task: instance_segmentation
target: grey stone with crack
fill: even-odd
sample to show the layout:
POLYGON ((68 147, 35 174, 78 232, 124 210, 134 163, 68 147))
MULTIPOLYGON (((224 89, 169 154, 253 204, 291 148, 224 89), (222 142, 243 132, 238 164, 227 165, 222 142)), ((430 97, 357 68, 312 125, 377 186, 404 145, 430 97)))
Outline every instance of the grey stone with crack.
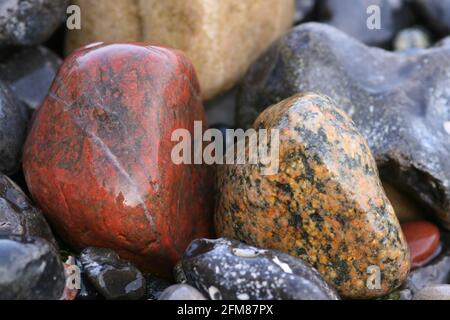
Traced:
POLYGON ((250 69, 243 83, 238 101, 237 121, 239 126, 248 127, 265 108, 299 92, 315 92, 329 96, 345 111, 350 115, 358 128, 366 138, 376 159, 382 177, 403 192, 417 199, 434 213, 444 227, 450 230, 450 153, 450 46, 445 45, 420 51, 408 55, 390 52, 377 48, 368 47, 336 29, 323 24, 307 23, 294 28, 277 41, 250 69))
POLYGON ((197 288, 208 297, 214 300, 276 300, 280 299, 287 300, 339 300, 337 293, 324 281, 316 270, 301 260, 286 254, 272 250, 265 250, 243 244, 237 241, 224 238, 215 240, 201 239, 194 240, 186 251, 182 261, 182 268, 188 283, 197 288))

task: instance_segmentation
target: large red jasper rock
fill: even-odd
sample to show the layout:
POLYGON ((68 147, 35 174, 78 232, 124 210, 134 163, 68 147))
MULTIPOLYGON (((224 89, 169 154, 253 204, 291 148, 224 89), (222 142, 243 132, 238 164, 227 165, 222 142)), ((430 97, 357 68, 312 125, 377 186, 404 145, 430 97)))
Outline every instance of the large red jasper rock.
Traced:
POLYGON ((206 122, 198 82, 192 65, 181 53, 169 49, 138 44, 97 44, 77 51, 64 62, 46 99, 36 115, 25 145, 23 165, 27 183, 34 198, 63 238, 78 249, 88 246, 113 248, 124 258, 134 262, 143 270, 169 276, 172 267, 194 237, 212 237, 212 179, 210 169, 200 165, 175 165, 171 160, 171 151, 176 142, 171 142, 171 134, 175 129, 184 128, 193 133, 194 120, 206 122))
POLYGON ((435 225, 427 221, 413 221, 411 222, 403 223, 401 226, 409 247, 412 268, 415 268, 423 266, 433 258, 439 250, 440 246, 440 231, 435 225))

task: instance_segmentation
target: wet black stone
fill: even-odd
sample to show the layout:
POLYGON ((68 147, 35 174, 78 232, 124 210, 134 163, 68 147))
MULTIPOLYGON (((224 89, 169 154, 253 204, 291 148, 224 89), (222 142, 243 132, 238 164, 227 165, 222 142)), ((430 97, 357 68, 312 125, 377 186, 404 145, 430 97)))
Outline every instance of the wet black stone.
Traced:
POLYGON ((349 35, 369 45, 380 46, 384 47, 389 45, 398 31, 411 24, 415 18, 410 7, 405 0, 360 0, 356 1, 352 0, 319 0, 319 19, 343 31, 349 35), (380 7, 380 29, 368 29, 368 19, 373 13, 367 13, 368 8, 373 5, 380 7))
POLYGON ((437 32, 443 35, 450 35, 450 0, 411 0, 417 6, 418 10, 425 18, 430 26, 437 32))
POLYGON ((144 296, 146 284, 145 279, 139 270, 130 262, 120 259, 118 255, 111 249, 95 248, 90 247, 83 250, 80 255, 80 260, 82 264, 83 268, 82 272, 84 272, 91 283, 98 292, 106 299, 139 299, 144 296))
MULTIPOLYGON (((80 277, 80 288, 77 294, 76 299, 77 300, 98 300, 102 298, 98 292, 93 286, 90 282, 86 273, 85 272, 81 272, 80 277)), ((76 259, 76 264, 81 271, 83 267, 83 266, 80 260, 76 259)))
POLYGON ((0 235, 0 300, 31 300, 40 299, 44 300, 61 298, 65 287, 65 278, 63 265, 54 247, 45 240, 38 238, 0 235))
POLYGON ((303 21, 309 17, 313 11, 313 8, 314 10, 316 4, 316 0, 296 0, 295 2, 296 12, 295 10, 295 15, 294 20, 296 25, 297 24, 303 21))
POLYGON ((9 86, 4 83, 0 79, 0 172, 7 174, 13 174, 19 170, 21 159, 21 150, 25 140, 28 120, 29 116, 26 106, 19 101, 13 94, 9 86))
POLYGON ((40 106, 48 92, 51 85, 55 77, 57 71, 62 62, 60 58, 48 49, 42 46, 37 47, 23 48, 13 51, 7 56, 0 61, 0 79, 8 84, 15 96, 24 103, 33 111, 40 106))
POLYGON ((26 236, 40 237, 45 239, 57 247, 57 243, 53 235, 49 226, 42 213, 38 208, 34 207, 30 200, 16 184, 6 176, 0 173, 0 234, 12 234, 26 236))
POLYGON ((146 299, 155 300, 159 299, 159 298, 163 291, 172 285, 169 281, 159 278, 150 274, 146 274, 148 275, 145 275, 146 283, 146 299))
POLYGON ((182 267, 188 284, 197 288, 206 296, 214 300, 243 300, 254 299, 258 300, 275 299, 308 300, 313 299, 338 299, 337 295, 334 290, 322 279, 317 271, 304 262, 296 258, 277 251, 260 249, 232 240, 223 238, 216 240, 199 239, 192 242, 182 261, 182 267))
POLYGON ((0 47, 13 46, 28 46, 40 44, 47 40, 64 20, 66 16, 66 10, 70 0, 2 0, 0 3, 0 47))
POLYGON ((307 23, 293 29, 274 44, 250 69, 243 83, 238 103, 237 121, 241 127, 248 127, 265 108, 297 93, 311 91, 330 96, 340 107, 350 115, 358 128, 368 141, 379 167, 382 178, 388 180, 399 189, 422 202, 440 221, 442 226, 450 229, 450 147, 450 46, 445 45, 420 51, 414 54, 400 54, 366 46, 334 28, 323 24, 307 23))

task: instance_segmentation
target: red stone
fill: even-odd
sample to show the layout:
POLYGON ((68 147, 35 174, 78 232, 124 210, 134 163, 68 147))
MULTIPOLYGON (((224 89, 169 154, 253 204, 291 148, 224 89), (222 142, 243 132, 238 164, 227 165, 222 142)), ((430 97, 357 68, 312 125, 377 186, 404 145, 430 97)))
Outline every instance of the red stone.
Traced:
POLYGON ((137 44, 99 44, 81 49, 68 58, 60 70, 48 96, 37 112, 25 146, 23 164, 27 184, 34 198, 62 237, 77 249, 91 246, 112 248, 123 258, 134 262, 143 270, 167 276, 171 274, 173 265, 178 261, 191 240, 200 237, 212 237, 212 200, 213 178, 209 167, 198 165, 175 165, 171 160, 171 150, 178 142, 171 142, 172 131, 179 128, 186 128, 193 134, 194 120, 205 121, 199 86, 193 67, 188 59, 179 52, 164 48, 137 44))
POLYGON ((434 257, 439 249, 440 245, 440 233, 438 228, 432 223, 425 221, 413 221, 401 225, 402 229, 407 241, 410 250, 411 262, 411 266, 414 268, 420 267, 424 265, 434 257))

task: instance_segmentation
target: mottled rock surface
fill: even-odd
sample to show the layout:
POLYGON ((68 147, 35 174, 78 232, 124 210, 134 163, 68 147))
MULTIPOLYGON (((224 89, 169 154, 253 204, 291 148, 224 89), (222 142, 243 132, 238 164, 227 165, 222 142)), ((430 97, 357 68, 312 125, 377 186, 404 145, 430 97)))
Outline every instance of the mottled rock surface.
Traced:
POLYGON ((14 174, 20 167, 22 152, 22 147, 25 142, 28 119, 28 112, 26 106, 21 103, 13 94, 9 86, 0 80, 0 172, 7 174, 14 174))
POLYGON ((319 300, 334 300, 338 299, 336 292, 322 279, 316 270, 301 260, 283 253, 271 250, 265 250, 243 244, 237 241, 222 238, 217 240, 199 239, 193 241, 187 250, 182 261, 182 267, 188 283, 198 288, 207 296, 213 300, 319 300))
POLYGON ((328 282, 334 285, 342 296, 353 298, 367 298, 385 295, 402 283, 409 269, 409 256, 407 246, 393 209, 382 188, 376 165, 366 141, 346 114, 328 97, 310 93, 296 95, 268 108, 256 120, 254 128, 280 131, 279 172, 273 175, 261 175, 261 164, 227 165, 218 169, 218 200, 215 219, 218 235, 238 239, 261 247, 277 249, 301 258, 314 266, 328 282), (366 285, 369 278, 368 268, 378 267, 382 274, 381 286, 377 289, 369 289, 366 285))
POLYGON ((260 112, 272 104, 299 92, 313 91, 330 96, 345 111, 350 115, 358 128, 368 141, 377 162, 382 178, 390 182, 400 190, 421 202, 430 213, 434 212, 443 226, 450 229, 450 124, 450 45, 420 51, 416 54, 407 55, 388 52, 381 49, 367 47, 335 29, 322 24, 308 23, 295 28, 272 46, 251 68, 244 82, 238 104, 237 119, 241 126, 249 126, 260 112))
POLYGON ((48 49, 42 46, 30 47, 14 50, 0 61, 0 79, 9 85, 12 91, 17 98, 24 103, 31 109, 34 110, 40 106, 48 92, 51 85, 56 75, 58 69, 62 62, 60 58, 48 49))
POLYGON ((142 0, 136 1, 120 0, 112 2, 108 0, 77 0, 73 2, 80 6, 84 16, 84 24, 81 30, 70 31, 67 40, 67 51, 71 52, 75 49, 92 42, 105 41, 142 41, 166 46, 182 50, 192 61, 198 75, 204 99, 209 99, 231 88, 245 73, 248 67, 272 42, 292 25, 294 12, 294 0, 254 0, 250 1, 234 0, 213 1, 209 0, 195 0, 191 1, 179 0, 142 0), (96 19, 100 15, 103 19, 96 19))
POLYGON ((120 259, 118 255, 111 249, 95 248, 91 247, 83 250, 80 255, 80 260, 83 267, 83 272, 85 272, 90 282, 105 299, 122 299, 133 300, 142 298, 145 293, 146 283, 145 279, 139 270, 134 265, 127 261, 120 259))
POLYGON ((41 211, 33 205, 26 195, 23 192, 15 183, 6 176, 0 173, 0 234, 9 234, 38 237, 45 239, 57 247, 56 241, 52 234, 51 230, 41 211))
POLYGON ((195 288, 191 286, 184 284, 179 284, 168 287, 161 295, 160 294, 159 300, 206 300, 206 298, 195 288))
POLYGON ((390 44, 397 32, 410 24, 414 18, 412 13, 405 0, 337 0, 319 0, 319 10, 320 20, 325 22, 337 28, 351 36, 369 45, 382 46, 386 46, 390 44), (379 25, 377 26, 374 19, 379 18, 379 25))
POLYGON ((114 249, 121 257, 134 263, 143 271, 166 276, 171 276, 173 266, 193 239, 212 235, 213 187, 212 168, 200 165, 176 165, 170 155, 177 142, 171 142, 172 133, 181 127, 193 134, 194 121, 201 121, 206 126, 200 91, 193 67, 187 58, 179 52, 159 47, 129 44, 112 44, 91 46, 78 51, 66 60, 59 72, 47 98, 37 112, 24 149, 24 172, 30 192, 60 235, 77 250, 90 246, 114 249))
POLYGON ((55 248, 43 239, 17 236, 8 236, 0 235, 0 300, 53 300, 60 299, 63 294, 65 283, 65 278, 63 265, 55 248))
POLYGON ((64 20, 66 9, 70 0, 2 0, 0 3, 0 47, 11 46, 28 46, 40 44, 47 40, 51 35, 64 20))

